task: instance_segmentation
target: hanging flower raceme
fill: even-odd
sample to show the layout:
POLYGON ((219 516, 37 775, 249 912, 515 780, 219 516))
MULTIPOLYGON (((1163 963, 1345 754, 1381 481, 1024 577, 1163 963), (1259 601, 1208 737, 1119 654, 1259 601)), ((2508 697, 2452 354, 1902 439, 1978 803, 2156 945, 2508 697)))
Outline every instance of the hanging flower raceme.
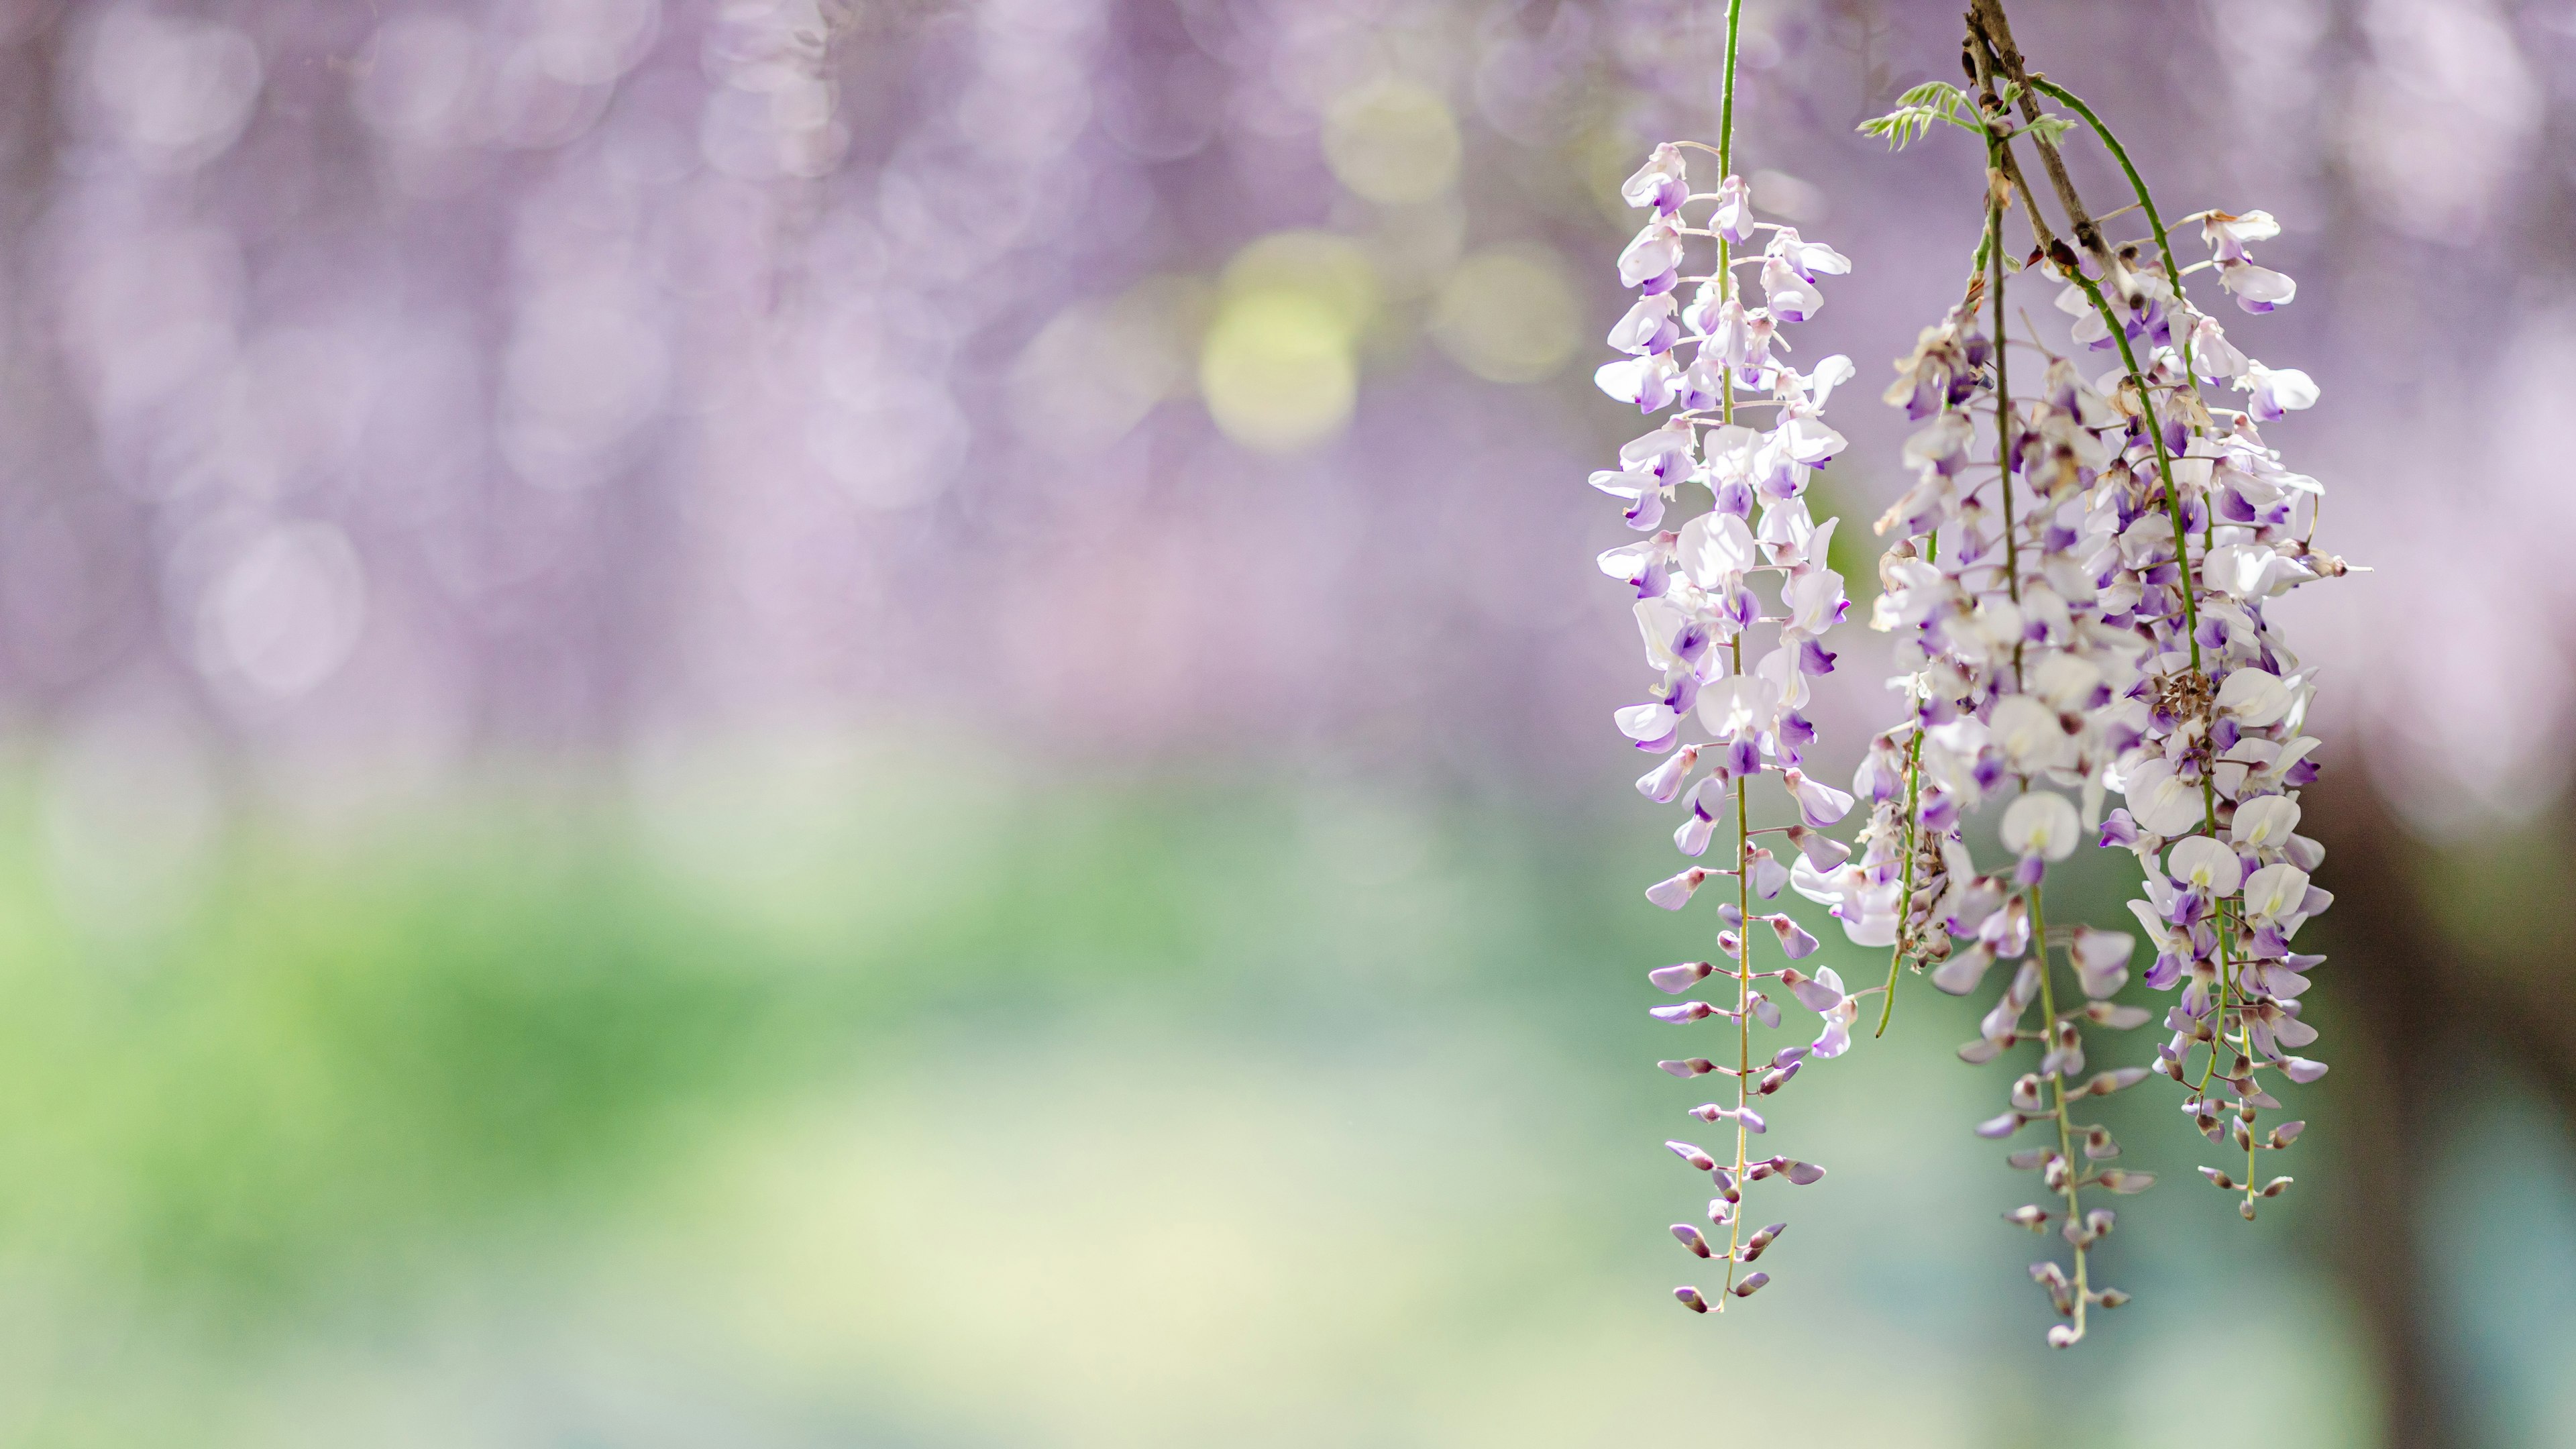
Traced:
MULTIPOLYGON (((2064 92, 2020 74, 1993 0, 1975 0, 1969 53, 1982 95, 1929 84, 1868 129, 1902 142, 1943 120, 1985 139, 1987 228, 1966 302, 1924 332, 1885 397, 1918 424, 1903 453, 1913 480, 1877 525, 1891 536, 1872 624, 1894 637, 1906 718, 1874 742, 1854 782, 1872 809, 1857 861, 1795 874, 1799 890, 1830 903, 1856 941, 1892 947, 1891 985, 1908 962, 1950 994, 1969 994, 2000 964, 2006 984, 1961 1057, 1986 1063, 2027 1042, 2040 1054, 1978 1134, 1998 1139, 2045 1127, 2009 1164, 2039 1173, 2049 1198, 2006 1215, 2036 1233, 2054 1225, 2074 1255, 2031 1270, 2061 1316, 2048 1341, 2063 1347, 2084 1336, 2087 1309, 2124 1300, 2091 1284, 2088 1253, 2114 1223, 2082 1193, 2139 1191, 2151 1178, 2109 1164, 2120 1149, 2104 1127, 2075 1120, 2078 1103, 2137 1083, 2148 1068, 2087 1071, 2086 1028, 2143 1026, 2151 1013, 2119 1001, 2139 937, 2086 925, 2051 930, 2041 893, 2047 870, 2084 835, 2137 852, 2146 880, 2131 910, 2153 955, 2143 985, 2176 994, 2155 1069, 2191 1087, 2185 1107, 2204 1134, 2247 1150, 2246 1178, 2204 1167, 2220 1187, 2244 1190, 2243 1215, 2289 1180, 2254 1186, 2254 1153, 2289 1145, 2302 1123, 2257 1133, 2260 1113, 2280 1107, 2265 1077, 2311 1082, 2325 1067, 2293 1053, 2316 1039, 2299 1010, 2317 956, 2296 954, 2292 938, 2332 897, 2311 882, 2322 848, 2298 834, 2297 790, 2314 776, 2315 739, 2300 732, 2315 681, 2264 615, 2269 599, 2346 567, 2312 546, 2320 484, 2287 468, 2256 429, 2316 401, 2309 378, 2250 359, 2188 296, 2141 185, 2154 242, 2110 247, 2076 201, 2051 139, 2071 128, 2030 99, 2064 92), (2031 337, 2004 342, 2007 209, 2024 205, 2012 144, 2031 132, 2090 263, 2031 217, 2073 323, 2066 357, 2031 337), (2005 860, 1981 867, 1965 835, 1966 812, 1996 801, 2005 860), (2199 388, 2222 381, 2246 396, 2243 410, 2211 406, 2199 388), (2075 359, 2107 353, 2118 365, 2090 379, 2075 359)), ((2294 283, 2252 263, 2246 248, 2279 232, 2269 215, 2196 215, 2223 287, 2256 314, 2290 301, 2294 283)))
POLYGON ((1769 1131, 1759 1101, 1782 1090, 1808 1062, 1845 1052, 1860 1005, 1831 968, 1800 969, 1820 943, 1785 912, 1759 912, 1799 872, 1842 869, 1850 849, 1824 833, 1852 808, 1854 797, 1802 769, 1816 730, 1807 718, 1812 680, 1837 666, 1825 638, 1849 609, 1841 577, 1826 565, 1835 519, 1815 520, 1805 496, 1812 473, 1845 446, 1822 415, 1833 390, 1855 372, 1847 358, 1832 356, 1801 372, 1778 329, 1811 318, 1824 306, 1820 279, 1848 271, 1844 257, 1786 226, 1756 220, 1743 179, 1729 174, 1710 192, 1692 193, 1683 147, 1662 144, 1621 190, 1650 219, 1617 259, 1621 280, 1639 295, 1607 340, 1624 358, 1598 370, 1603 391, 1648 413, 1678 409, 1621 449, 1617 467, 1593 474, 1592 485, 1617 500, 1638 541, 1601 554, 1602 570, 1630 587, 1651 687, 1613 719, 1634 747, 1662 757, 1637 783, 1648 800, 1681 808, 1674 845, 1696 863, 1646 890, 1652 903, 1676 912, 1722 880, 1716 959, 1658 967, 1648 980, 1677 997, 1714 982, 1733 987, 1732 1000, 1695 998, 1652 1010, 1656 1019, 1725 1041, 1705 1054, 1684 1049, 1659 1065, 1677 1078, 1732 1077, 1734 1098, 1689 1109, 1700 1121, 1732 1128, 1733 1144, 1713 1151, 1678 1139, 1668 1149, 1714 1184, 1707 1224, 1675 1224, 1671 1233, 1691 1254, 1727 1263, 1723 1289, 1678 1288, 1675 1297, 1698 1312, 1759 1290, 1769 1274, 1740 1271, 1760 1258, 1786 1225, 1749 1230, 1744 1192, 1771 1177, 1805 1186, 1825 1169, 1787 1156, 1754 1157, 1749 1141, 1769 1131), (1787 1025, 1774 985, 1820 1022, 1811 1038, 1757 1053, 1752 1031, 1787 1025), (1754 791, 1776 789, 1763 808, 1793 808, 1798 824, 1752 831, 1754 791), (1738 264, 1759 269, 1763 305, 1747 308, 1737 282, 1738 264), (1784 964, 1754 971, 1752 941, 1770 936, 1784 964), (1712 254, 1704 274, 1684 276, 1691 255, 1712 254), (1698 204, 1711 206, 1703 225, 1688 218, 1698 204), (1767 233, 1760 253, 1738 252, 1767 233), (1775 834, 1782 851, 1756 842, 1775 834))

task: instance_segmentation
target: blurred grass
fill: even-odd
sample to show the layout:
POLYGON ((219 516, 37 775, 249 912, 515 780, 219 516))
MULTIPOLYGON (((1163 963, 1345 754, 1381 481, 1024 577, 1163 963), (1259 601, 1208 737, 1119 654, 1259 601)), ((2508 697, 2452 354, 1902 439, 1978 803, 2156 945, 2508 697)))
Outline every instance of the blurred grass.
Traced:
POLYGON ((609 1195, 702 1113, 763 1075, 762 1047, 790 1034, 783 1001, 749 942, 664 882, 604 812, 536 807, 500 791, 452 814, 321 846, 257 827, 232 837, 193 917, 161 939, 93 952, 47 903, 22 851, 5 879, 7 946, 0 950, 0 1150, 0 1201, 17 1233, 54 1237, 171 1289, 206 1290, 238 1309, 273 1309, 334 1275, 433 1263, 443 1237, 537 1201, 609 1195))
MULTIPOLYGON (((430 809, 329 830, 251 819, 225 837, 192 910, 158 934, 104 937, 52 905, 27 793, 0 795, 0 1286, 0 1443, 343 1442, 866 1444, 1604 1444, 1709 1430, 1708 1405, 1760 1381, 1745 1432, 1807 1436, 1819 1401, 1855 1441, 2002 1446, 2057 1442, 2038 1406, 2081 1395, 2101 1444, 2161 1443, 2172 1384, 2216 1341, 2251 1347, 2271 1367, 2229 1412, 2280 1445, 2354 1444, 2367 1418, 2350 1319, 2299 1253, 2310 1208, 2294 1193, 2250 1232, 2188 1171, 2195 1150, 2150 1082, 2104 1113, 2163 1186, 2123 1208, 2104 1271, 2139 1294, 2081 1355, 2039 1349, 2046 1308, 2019 1273, 2035 1246, 1995 1217, 2033 1189, 1966 1133, 2008 1079, 1947 1060, 1980 1010, 1907 981, 1890 1038, 1808 1071, 1772 1114, 1772 1142, 1833 1169, 1825 1184, 1776 1195, 1790 1223, 1753 1316, 1693 1321, 1661 1296, 1697 1266, 1660 1234, 1706 1196, 1657 1146, 1696 1095, 1650 1069, 1678 1030, 1646 1021, 1643 966, 1705 952, 1705 921, 1648 910, 1635 895, 1670 859, 1642 803, 1571 819, 1328 780, 1050 778, 915 749, 786 743, 619 767, 496 774, 430 809)), ((2091 857, 2051 886, 2106 920, 2124 881, 2091 857)), ((1857 984, 1884 967, 1829 938, 1827 959, 1857 984)), ((2331 1106, 2302 1149, 2332 1162, 2331 1106)), ((2144 1036, 2102 1044, 2103 1058, 2143 1059, 2144 1036)))

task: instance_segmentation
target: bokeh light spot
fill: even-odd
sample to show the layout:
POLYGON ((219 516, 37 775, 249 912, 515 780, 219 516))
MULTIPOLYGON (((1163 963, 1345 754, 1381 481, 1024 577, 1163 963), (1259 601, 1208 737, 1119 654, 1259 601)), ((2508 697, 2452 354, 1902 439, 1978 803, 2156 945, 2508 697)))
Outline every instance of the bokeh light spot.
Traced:
POLYGON ((1205 280, 1158 276, 1116 297, 1084 299, 1063 309, 1038 332, 1013 365, 1014 424, 1025 438, 1072 457, 1095 453, 1126 435, 1160 402, 1189 390, 1191 340, 1206 324, 1210 298, 1205 280))
POLYGON ((1224 272, 1221 302, 1201 348, 1199 382, 1211 413, 1228 437, 1246 446, 1273 452, 1296 451, 1336 435, 1348 421, 1357 395, 1357 341, 1378 315, 1381 288, 1366 255, 1351 239, 1307 230, 1262 237, 1239 252, 1224 272))
POLYGON ((1327 161, 1342 184, 1360 197, 1386 204, 1411 204, 1430 200, 1446 192, 1457 180, 1462 147, 1457 123, 1443 98, 1419 86, 1386 83, 1347 95, 1335 103, 1324 120, 1323 143, 1327 161))
POLYGON ((1352 336, 1326 302, 1309 293, 1266 287, 1227 299, 1210 329, 1201 356, 1200 382, 1211 414, 1228 437, 1248 447, 1275 452, 1296 451, 1335 436, 1347 422, 1355 402, 1357 375, 1352 336))
POLYGON ((236 677, 261 692, 280 699, 305 694, 334 673, 353 651, 362 632, 365 576, 355 551, 341 529, 325 523, 301 523, 269 530, 246 545, 221 572, 201 607, 198 636, 199 664, 211 675, 236 677))
POLYGON ((1461 261, 1438 292, 1430 325, 1433 340, 1462 367, 1481 378, 1500 383, 1530 383, 1557 373, 1574 353, 1580 339, 1580 305, 1555 254, 1533 246, 1505 245, 1480 250, 1461 261))

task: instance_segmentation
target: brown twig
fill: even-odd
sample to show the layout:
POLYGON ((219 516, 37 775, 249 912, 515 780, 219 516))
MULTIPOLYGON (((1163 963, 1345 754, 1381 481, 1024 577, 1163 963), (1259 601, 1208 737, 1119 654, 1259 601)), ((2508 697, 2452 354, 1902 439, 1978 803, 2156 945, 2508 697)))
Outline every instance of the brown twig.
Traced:
MULTIPOLYGON (((1966 21, 1977 44, 1971 48, 1986 53, 1979 68, 1990 76, 1995 68, 2016 85, 2017 103, 2025 124, 2040 119, 2038 96, 2024 62, 2014 43, 2000 0, 1974 0, 1966 21)), ((2057 145, 2045 134, 2033 132, 2032 139, 2077 242, 2093 255, 2106 277, 2116 274, 2112 258, 2097 220, 2089 213, 2077 192, 2057 145)))
MULTIPOLYGON (((2014 193, 2021 198, 2039 250, 2043 255, 2057 249, 2055 236, 2037 205, 2010 145, 2008 141, 1995 147, 2003 174, 2014 193)), ((1964 49, 1963 59, 1971 77, 1980 90, 1980 112, 1991 119, 2004 109, 1994 82, 1995 72, 1993 59, 1984 45, 1970 43, 1964 49)), ((1972 37, 1976 34, 1977 18, 1972 12, 1968 19, 1972 37)))

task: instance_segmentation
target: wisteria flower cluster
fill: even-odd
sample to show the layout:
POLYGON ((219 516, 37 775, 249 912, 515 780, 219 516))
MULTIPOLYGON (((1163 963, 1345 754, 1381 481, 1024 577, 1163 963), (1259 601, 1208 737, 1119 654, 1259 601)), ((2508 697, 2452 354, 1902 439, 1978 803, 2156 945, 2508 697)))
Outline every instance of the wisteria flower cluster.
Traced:
MULTIPOLYGON (((1988 1062, 2024 1040, 2042 1052, 1980 1134, 2005 1139, 2036 1123, 2048 1134, 2008 1160, 2040 1174, 2050 1198, 2007 1215, 2035 1232, 2056 1223, 2074 1258, 2031 1270, 2065 1320, 2048 1334, 2061 1347, 2084 1336, 2087 1306, 2124 1300, 2091 1284, 2086 1250, 2112 1228, 2112 1212, 2083 1206, 2084 1189, 2132 1193, 2152 1179, 2108 1164, 2120 1150, 2105 1127, 2074 1120, 2073 1104, 2142 1081, 2142 1066, 2085 1073, 2084 1028, 2143 1026, 2150 1013, 2113 1000, 2128 978, 2135 937, 2082 924, 2051 934, 2041 898, 2046 868, 2087 832, 2138 853, 2145 881, 2132 910, 2156 953, 2143 984, 2179 994, 2155 1068, 2190 1087, 2184 1108, 2212 1142, 2231 1136, 2249 1154, 2245 1179, 2204 1167, 2221 1188, 2243 1188, 2242 1215, 2290 1183, 2282 1176, 2255 1187, 2254 1153, 2289 1145, 2302 1123, 2255 1135, 2260 1112, 2280 1107, 2259 1074, 2312 1082, 2325 1066, 2290 1053, 2317 1035, 2297 1018, 2315 956, 2294 954, 2290 938, 2332 899, 2309 881, 2323 850, 2294 831, 2318 740, 2300 732, 2314 680, 2264 617, 2264 602, 2345 567, 2312 547, 2320 483, 2286 468, 2257 428, 2317 399, 2305 374, 2252 361, 2184 293, 2186 274, 2211 267, 2244 312, 2263 313, 2292 300, 2292 279, 2253 263, 2247 246, 2278 234, 2268 214, 2199 213, 2211 260, 2179 269, 2150 195, 2137 187, 2153 242, 2110 246, 2067 176, 2055 144, 2075 123, 2040 110, 2041 93, 2067 103, 2136 178, 2116 140, 2081 101, 2025 73, 1994 0, 1979 0, 1968 49, 1977 97, 1946 86, 1917 88, 1905 105, 1977 133, 1988 147, 1987 226, 1966 301, 1921 336, 1886 396, 1921 424, 1904 449, 1915 481, 1877 525, 1893 537, 1872 622, 1895 636, 1909 718, 1874 742, 1858 784, 1873 804, 1861 859, 1844 870, 1835 909, 1872 943, 1895 907, 1894 961, 1929 965, 1936 988, 1964 995, 1999 961, 2017 964, 1963 1059, 1988 1062), (2034 338, 2007 337, 2005 215, 2019 201, 2084 356, 2116 352, 2117 365, 2098 376, 2034 338), (2086 259, 2053 232, 2025 187, 2012 147, 2025 138, 2039 154, 2086 259), (1962 812, 1999 795, 2008 867, 1981 873, 1961 833, 1962 812), (2038 353, 2039 385, 2017 398, 2009 388, 2015 348, 2038 353), (2243 410, 2211 406, 2199 387, 2223 381, 2247 397, 2243 410), (2060 951, 2083 1002, 2060 1004, 2053 958, 2060 951), (2113 790, 2127 803, 2101 816, 2113 790)), ((1904 140, 1906 110, 1873 125, 1904 140)))
POLYGON ((1686 1284, 1675 1295, 1698 1312, 1761 1289, 1769 1273, 1738 1271, 1759 1259, 1786 1224, 1748 1231, 1744 1189, 1770 1178, 1811 1185, 1825 1169, 1781 1154, 1755 1158, 1750 1141, 1768 1131, 1758 1100, 1780 1091, 1808 1061, 1844 1053, 1860 1006, 1832 969, 1799 970, 1820 943, 1785 912, 1756 913, 1754 899, 1775 899, 1795 870, 1834 869, 1850 852, 1825 832, 1853 806, 1852 796, 1803 772, 1812 679, 1836 666, 1822 640, 1849 610, 1841 576, 1826 565, 1836 519, 1814 520, 1805 495, 1812 473, 1845 445, 1821 415, 1832 389, 1855 373, 1847 357, 1829 356, 1804 373, 1790 364, 1778 328, 1812 318, 1824 304, 1817 279, 1849 270, 1844 257, 1785 225, 1755 220, 1746 185, 1715 146, 1725 175, 1712 192, 1692 193, 1682 146, 1663 143, 1622 189, 1650 218, 1618 259, 1621 280, 1640 294, 1608 339, 1626 358, 1599 369, 1601 388, 1648 413, 1674 408, 1662 424, 1622 447, 1617 468, 1593 474, 1592 485, 1619 500, 1640 540, 1601 555, 1602 570, 1629 585, 1654 687, 1644 700, 1616 712, 1617 727, 1638 749, 1664 756, 1637 784, 1650 800, 1683 808, 1673 839, 1683 855, 1702 860, 1724 826, 1734 835, 1723 864, 1693 865, 1645 892, 1653 903, 1678 912, 1713 878, 1731 879, 1733 898, 1718 905, 1717 960, 1672 964, 1649 973, 1658 989, 1680 996, 1712 980, 1733 984, 1733 1000, 1699 998, 1653 1009, 1656 1019, 1690 1028, 1714 1020, 1733 1030, 1736 1051, 1683 1052, 1659 1065, 1677 1078, 1732 1077, 1734 1099, 1695 1106, 1690 1115, 1732 1128, 1733 1144, 1716 1152, 1676 1139, 1667 1147, 1715 1185, 1705 1228, 1684 1222, 1671 1230, 1689 1252, 1726 1263, 1726 1282, 1712 1294, 1686 1284), (1782 1007, 1759 983, 1775 983, 1823 1022, 1813 1040, 1757 1055, 1752 1028, 1782 1028, 1782 1007), (1753 830, 1750 790, 1767 776, 1785 791, 1799 824, 1753 830), (1785 964, 1754 971, 1752 941, 1767 928, 1785 964), (1745 306, 1736 271, 1758 265, 1763 305, 1745 306), (1667 529, 1685 484, 1709 507, 1667 529), (1716 253, 1711 271, 1682 275, 1693 249, 1716 253), (1685 208, 1711 203, 1705 226, 1691 224, 1685 208), (1778 834, 1793 865, 1755 838, 1778 834), (1770 428, 1737 419, 1767 408, 1770 428), (1688 306, 1676 303, 1685 281, 1696 286, 1688 306), (1738 252, 1762 235, 1760 252, 1738 252))
MULTIPOLYGON (((1680 409, 1593 478, 1647 537, 1600 560, 1633 587, 1655 691, 1616 716, 1623 734, 1667 759, 1638 783, 1649 799, 1686 806, 1675 843, 1699 858, 1732 814, 1734 865, 1685 869, 1647 894, 1678 910, 1712 877, 1732 877, 1718 955, 1650 973, 1668 993, 1731 977, 1737 999, 1656 1008, 1668 1022, 1727 1021, 1739 1037, 1733 1066, 1694 1056, 1661 1064, 1676 1076, 1734 1075, 1737 1100, 1696 1110, 1737 1128, 1732 1162, 1685 1141, 1670 1148, 1718 1182, 1731 1293, 1749 1294, 1765 1276, 1734 1277, 1780 1230, 1741 1237, 1740 1185, 1775 1173, 1810 1182, 1823 1171, 1783 1157, 1747 1159, 1758 1099, 1849 1044, 1861 996, 1882 989, 1881 1032, 1907 965, 1949 994, 1973 994, 2000 966, 2004 985, 1961 1058, 1986 1064, 2028 1042, 2038 1055, 1977 1134, 1997 1140, 2042 1128, 2008 1163, 2039 1175, 2044 1196, 2005 1216, 2072 1249, 2031 1269, 2060 1316, 2047 1341, 2063 1348, 2085 1336, 2088 1310, 2126 1301, 2093 1281, 2089 1255, 2117 1218, 2084 1194, 2140 1192, 2153 1176, 2117 1165, 2121 1144, 2083 1106, 2160 1072, 2187 1087, 2183 1110, 2208 1139, 2245 1150, 2245 1173, 2203 1167, 2249 1219, 2291 1179, 2258 1180, 2257 1153, 2289 1146, 2304 1124, 2259 1127, 2279 1085, 2321 1077, 2300 1003, 2319 958, 2292 943, 2332 897, 2311 881, 2324 852, 2296 828, 2318 741, 2302 731, 2315 680, 2264 613, 2269 600, 2347 567, 2313 546, 2321 484, 2288 468, 2258 430, 2317 401, 2307 376, 2253 360, 2187 294, 2187 277, 2207 269, 2246 314, 2290 303, 2296 283, 2251 255, 2279 229, 2266 212, 2194 214, 2210 258, 2181 267, 2151 196, 2116 138, 2081 100, 2025 70, 1997 0, 1974 0, 1967 56, 1974 92, 1934 82, 1864 129, 1902 145, 1945 123, 1985 144, 1984 225, 1964 299, 1919 335, 1885 397, 1917 423, 1902 452, 1910 483, 1876 526, 1888 538, 1871 625, 1891 636, 1904 719, 1870 742, 1849 795, 1809 777, 1806 679, 1834 666, 1820 639, 1848 606, 1802 494, 1810 471, 1844 445, 1819 414, 1850 365, 1835 357, 1800 375, 1775 332, 1818 311, 1817 277, 1847 270, 1840 255, 1753 215, 1721 143, 1719 188, 1692 193, 1679 146, 1660 146, 1624 193, 1653 217, 1620 257, 1622 279, 1642 294, 1609 339, 1628 358, 1600 369, 1603 390, 1647 410, 1680 409), (2153 953, 2143 987, 2174 994, 2155 1064, 2088 1069, 2088 1030, 2140 1028, 2156 1014, 2123 1000, 2140 935, 2046 918, 2047 871, 2087 838, 2135 852, 2145 879, 2130 912, 2153 953), (1793 962, 1818 946, 1786 913, 1753 914, 1785 884, 1830 910, 1854 945, 1890 951, 1887 986, 1851 993, 1831 970, 1753 971, 1749 938, 1767 924, 1793 962), (2057 147, 2079 116, 2132 180, 2151 238, 2113 245, 2072 184, 2057 147), (2010 276, 2051 272, 2072 325, 2063 348, 2007 330, 2010 276), (1757 982, 1777 979, 1826 1022, 1815 1041, 1757 1059, 1749 1033, 1783 1018, 1757 982), (1754 844, 1747 784, 1775 773, 1799 809, 1786 861, 1754 844), (2062 237, 2031 196, 2016 148, 2036 150, 2064 218, 2062 237), (1705 486, 1713 506, 1670 532, 1661 528, 1682 482, 1705 486), (1969 824, 1991 805, 2004 854, 1980 864, 1969 824), (1684 279, 1685 238, 1714 242, 1715 271, 1684 279), (2018 207, 2038 245, 2016 263, 2003 232, 2018 207), (1859 798, 1868 810, 1851 847, 1824 834, 1859 798), (1765 305, 1741 305, 1734 270, 1759 262, 1765 305), (1768 432, 1735 421, 1754 398, 1777 410, 1768 432), (1748 585, 1757 573, 1778 576, 1777 614, 1748 585), (1705 228, 1683 219, 1696 202, 1715 203, 1705 228), (2216 383, 2242 397, 2233 408, 2203 396, 2216 383), (1767 653, 1749 641, 1762 624, 1779 630, 1767 653), (1732 253, 1767 230, 1759 257, 1732 253)), ((1673 1229, 1695 1253, 1718 1256, 1706 1233, 1673 1229)))

